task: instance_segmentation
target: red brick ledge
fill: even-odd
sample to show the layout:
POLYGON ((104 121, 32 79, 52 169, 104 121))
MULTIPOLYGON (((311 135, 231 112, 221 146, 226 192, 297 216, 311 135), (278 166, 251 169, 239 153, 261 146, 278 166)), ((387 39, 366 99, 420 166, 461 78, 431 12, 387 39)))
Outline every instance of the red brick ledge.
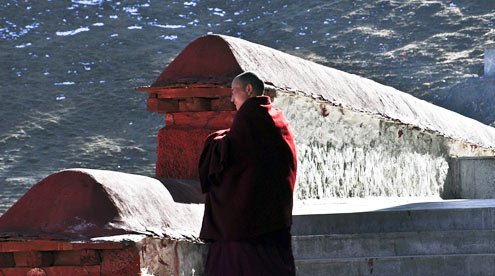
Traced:
POLYGON ((122 242, 69 242, 65 241, 43 240, 20 240, 16 241, 0 241, 0 252, 9 252, 32 251, 63 251, 72 250, 95 249, 121 249, 127 246, 122 242))
POLYGON ((0 241, 0 276, 7 275, 44 275, 48 276, 67 275, 140 275, 140 260, 139 251, 134 242, 127 241, 117 242, 104 242, 82 241, 74 242, 47 240, 20 240, 16 241, 0 241))

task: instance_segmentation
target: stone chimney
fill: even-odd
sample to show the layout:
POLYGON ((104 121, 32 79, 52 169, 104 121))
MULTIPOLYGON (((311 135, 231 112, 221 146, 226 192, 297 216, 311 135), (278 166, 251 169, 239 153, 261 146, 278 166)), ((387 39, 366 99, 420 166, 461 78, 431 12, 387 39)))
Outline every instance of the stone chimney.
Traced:
POLYGON ((485 45, 484 54, 484 76, 487 77, 494 77, 495 75, 495 43, 491 43, 493 44, 489 44, 485 45))
POLYGON ((198 170, 198 164, 205 138, 211 133, 217 130, 229 128, 235 114, 235 106, 230 102, 231 94, 230 83, 235 76, 243 72, 226 40, 220 36, 209 35, 199 38, 189 44, 163 71, 151 86, 138 88, 138 90, 150 94, 147 103, 147 111, 165 114, 165 126, 159 131, 157 139, 157 151, 156 178, 199 179, 198 170))

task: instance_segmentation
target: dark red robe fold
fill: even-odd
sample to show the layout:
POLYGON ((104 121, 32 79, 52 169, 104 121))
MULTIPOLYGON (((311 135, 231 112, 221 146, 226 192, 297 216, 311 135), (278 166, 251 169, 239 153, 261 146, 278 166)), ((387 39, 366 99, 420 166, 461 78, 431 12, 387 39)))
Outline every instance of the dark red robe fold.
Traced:
POLYGON ((206 240, 249 240, 271 232, 290 227, 292 223, 293 192, 296 176, 297 162, 294 142, 286 120, 280 110, 272 107, 270 99, 264 96, 247 99, 236 114, 232 125, 230 129, 218 131, 210 135, 206 140, 199 164, 199 171, 202 190, 206 193, 205 212, 200 237, 206 240))

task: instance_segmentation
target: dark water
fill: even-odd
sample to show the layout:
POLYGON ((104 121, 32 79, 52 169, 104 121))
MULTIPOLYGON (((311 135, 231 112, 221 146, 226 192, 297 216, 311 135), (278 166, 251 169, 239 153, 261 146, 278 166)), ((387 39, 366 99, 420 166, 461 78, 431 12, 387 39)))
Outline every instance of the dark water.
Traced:
POLYGON ((219 33, 243 38, 349 72, 361 75, 402 90, 434 101, 440 91, 465 79, 482 75, 483 44, 495 41, 495 1, 439 1, 431 0, 401 1, 201 1, 197 0, 183 1, 44 1, 0 1, 0 79, 1 83, 0 134, 0 214, 37 181, 58 170, 74 167, 98 168, 154 176, 156 133, 163 124, 162 116, 146 112, 146 95, 132 90, 137 86, 150 84, 173 58, 192 40, 207 33, 219 33))

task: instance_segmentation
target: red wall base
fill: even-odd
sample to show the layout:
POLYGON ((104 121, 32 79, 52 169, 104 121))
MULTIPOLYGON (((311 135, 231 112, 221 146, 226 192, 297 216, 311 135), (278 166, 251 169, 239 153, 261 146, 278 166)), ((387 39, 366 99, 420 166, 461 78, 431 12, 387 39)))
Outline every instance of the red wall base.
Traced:
POLYGON ((35 240, 27 240, 25 241, 0 241, 0 275, 23 276, 27 275, 34 276, 89 275, 140 275, 140 261, 139 250, 134 246, 118 242, 105 242, 101 243, 83 242, 78 242, 74 243, 61 241, 35 240))
POLYGON ((168 127, 160 130, 158 134, 157 149, 156 178, 163 178, 194 179, 199 179, 198 170, 198 162, 206 137, 216 130, 206 129, 192 129, 194 128, 184 129, 168 127))

